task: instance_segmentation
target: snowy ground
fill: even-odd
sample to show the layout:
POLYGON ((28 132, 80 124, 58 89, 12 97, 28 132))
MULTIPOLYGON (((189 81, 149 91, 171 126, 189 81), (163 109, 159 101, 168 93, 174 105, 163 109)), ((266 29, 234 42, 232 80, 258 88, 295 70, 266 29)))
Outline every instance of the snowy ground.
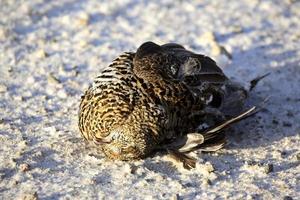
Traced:
POLYGON ((300 57, 300 2, 295 0, 187 1, 158 0, 154 1, 140 0, 108 1, 62 0, 58 1, 42 0, 19 1, 7 0, 0 0, 0 195, 1 199, 130 199, 300 199, 300 57), (77 126, 77 112, 81 95, 99 71, 121 52, 135 49, 143 42, 149 40, 159 43, 177 42, 192 50, 212 56, 219 62, 227 75, 245 83, 258 75, 271 72, 271 75, 262 81, 251 95, 249 104, 256 104, 266 97, 271 96, 266 108, 256 116, 235 126, 228 133, 228 144, 225 149, 213 154, 197 154, 198 159, 197 168, 190 171, 174 166, 168 156, 160 155, 144 160, 133 162, 108 161, 95 149, 85 144, 81 138, 77 126), (223 46, 230 54, 224 53, 223 46))

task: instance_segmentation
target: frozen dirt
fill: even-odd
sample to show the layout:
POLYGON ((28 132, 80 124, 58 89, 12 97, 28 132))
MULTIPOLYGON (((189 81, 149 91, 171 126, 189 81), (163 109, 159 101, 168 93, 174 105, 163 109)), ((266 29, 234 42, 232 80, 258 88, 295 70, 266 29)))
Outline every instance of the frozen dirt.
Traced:
POLYGON ((0 195, 0 199, 286 199, 300 199, 300 27, 300 2, 296 0, 268 0, 214 1, 130 0, 114 1, 36 0, 24 1, 0 0, 0 195), (77 115, 80 97, 99 71, 121 52, 134 50, 142 43, 150 40, 160 44, 171 42, 177 42, 194 51, 208 55, 216 59, 227 75, 247 85, 248 81, 257 76, 270 72, 272 73, 260 83, 251 94, 248 105, 258 104, 266 97, 271 96, 265 109, 254 117, 236 125, 228 131, 228 143, 225 148, 215 153, 204 154, 197 153, 197 167, 189 171, 175 165, 168 156, 159 154, 147 159, 134 162, 108 161, 94 148, 88 145, 81 139, 77 125, 77 115))

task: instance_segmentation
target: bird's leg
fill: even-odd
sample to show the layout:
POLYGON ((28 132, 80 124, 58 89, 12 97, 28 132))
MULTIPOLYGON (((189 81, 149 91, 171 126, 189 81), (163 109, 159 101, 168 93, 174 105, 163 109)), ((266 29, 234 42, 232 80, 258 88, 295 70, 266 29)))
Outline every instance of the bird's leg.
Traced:
POLYGON ((225 142, 224 136, 219 133, 230 125, 253 115, 260 110, 255 106, 242 113, 237 116, 225 121, 218 125, 214 126, 203 132, 195 133, 189 133, 184 136, 180 137, 170 144, 166 145, 165 144, 165 148, 172 157, 176 160, 182 162, 185 168, 189 169, 195 167, 195 159, 186 154, 195 150, 210 151, 214 151, 218 150, 224 146, 225 142), (217 141, 211 144, 205 144, 205 141, 210 140, 214 140, 216 139, 217 141))
POLYGON ((166 149, 169 154, 173 158, 177 161, 178 161, 183 163, 183 167, 187 169, 195 168, 196 163, 196 159, 188 155, 187 153, 193 148, 204 142, 204 138, 201 134, 195 133, 190 133, 183 136, 179 137, 173 142, 169 144, 164 145, 163 149, 166 149))
POLYGON ((196 159, 184 153, 182 153, 175 149, 167 149, 168 152, 171 156, 173 158, 177 161, 181 162, 183 163, 183 167, 186 169, 191 170, 189 169, 195 168, 196 164, 196 159))

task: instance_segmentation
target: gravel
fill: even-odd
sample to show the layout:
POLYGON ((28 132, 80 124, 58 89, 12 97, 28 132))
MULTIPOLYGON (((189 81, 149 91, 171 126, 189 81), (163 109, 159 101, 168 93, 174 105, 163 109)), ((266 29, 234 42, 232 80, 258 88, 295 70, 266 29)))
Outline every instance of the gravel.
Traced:
POLYGON ((266 0, 216 1, 126 0, 122 1, 64 0, 57 1, 41 0, 22 1, 12 0, 1 0, 0 5, 0 193, 0 199, 198 199, 300 199, 300 168, 299 163, 300 147, 300 94, 299 90, 300 76, 300 2, 288 0, 266 0), (133 51, 142 43, 150 40, 160 44, 171 42, 177 42, 194 51, 213 57, 228 75, 248 87, 251 79, 270 72, 271 74, 260 82, 250 95, 248 105, 257 105, 267 97, 271 97, 263 110, 254 117, 238 124, 228 130, 228 143, 225 148, 215 153, 204 154, 199 152, 195 155, 198 159, 196 168, 188 171, 172 161, 167 155, 159 154, 146 159, 133 162, 109 161, 95 148, 87 144, 81 139, 77 125, 77 115, 80 97, 103 67, 108 65, 110 61, 123 51, 133 51))

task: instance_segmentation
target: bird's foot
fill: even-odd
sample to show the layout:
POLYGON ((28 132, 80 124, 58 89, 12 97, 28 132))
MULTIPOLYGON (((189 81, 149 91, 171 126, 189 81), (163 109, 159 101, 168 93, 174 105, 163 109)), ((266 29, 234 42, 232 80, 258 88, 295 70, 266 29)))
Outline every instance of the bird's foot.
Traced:
POLYGON ((168 152, 171 156, 173 158, 177 161, 182 162, 184 168, 189 170, 196 167, 196 159, 190 156, 185 153, 179 152, 178 150, 174 149, 170 149, 172 148, 166 150, 168 151, 168 152))
POLYGON ((189 170, 196 167, 196 159, 188 155, 188 153, 194 151, 198 146, 204 142, 204 138, 201 134, 197 133, 189 133, 177 139, 173 142, 172 143, 165 146, 165 148, 167 151, 171 156, 173 158, 177 161, 182 162, 184 168, 189 170))

